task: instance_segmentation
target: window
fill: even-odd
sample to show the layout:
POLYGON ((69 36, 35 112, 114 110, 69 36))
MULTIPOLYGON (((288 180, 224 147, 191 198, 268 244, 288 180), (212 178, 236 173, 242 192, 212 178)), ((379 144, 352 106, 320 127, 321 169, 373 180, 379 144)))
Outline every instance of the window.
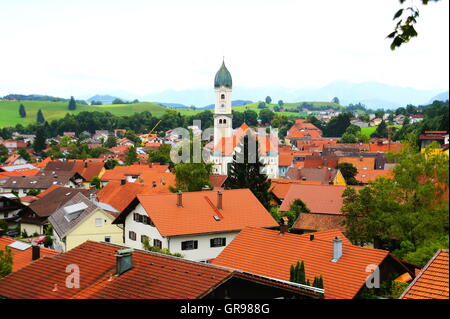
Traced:
POLYGON ((134 221, 138 221, 139 215, 138 213, 134 213, 133 215, 133 219, 134 221))
POLYGON ((111 242, 111 236, 105 236, 104 239, 105 242, 111 242))
POLYGON ((224 100, 225 98, 225 94, 221 94, 221 99, 224 100))
POLYGON ((214 238, 210 239, 210 247, 221 247, 226 246, 226 238, 214 238))
POLYGON ((198 247, 198 241, 196 240, 191 240, 189 241, 185 241, 181 243, 181 249, 184 250, 190 250, 197 249, 198 247))
POLYGON ((219 124, 222 124, 222 119, 219 119, 219 124))
POLYGON ((96 218, 95 221, 95 226, 97 227, 101 227, 102 225, 102 218, 96 218))
POLYGON ((162 241, 157 239, 154 239, 153 244, 153 246, 161 249, 162 247, 162 241))
POLYGON ((144 242, 146 238, 148 241, 148 236, 144 235, 141 235, 141 243, 145 243, 144 242))
POLYGON ((136 239, 136 233, 132 231, 129 231, 129 239, 133 240, 134 242, 136 239))
POLYGON ((223 124, 226 124, 226 119, 223 119, 223 124))

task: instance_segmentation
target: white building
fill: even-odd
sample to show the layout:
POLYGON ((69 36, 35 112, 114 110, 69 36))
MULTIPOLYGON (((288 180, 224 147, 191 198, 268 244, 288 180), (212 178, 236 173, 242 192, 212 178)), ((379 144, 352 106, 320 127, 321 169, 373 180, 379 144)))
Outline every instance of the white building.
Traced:
POLYGON ((126 208, 113 223, 118 224, 123 224, 124 236, 124 244, 130 248, 142 249, 145 237, 149 240, 150 245, 160 248, 167 248, 172 253, 181 253, 185 259, 205 262, 216 257, 233 239, 242 229, 249 226, 254 227, 273 228, 279 225, 249 189, 235 189, 219 192, 211 191, 141 195, 126 208))
MULTIPOLYGON (((256 132, 244 124, 239 128, 233 131, 232 124, 232 109, 231 105, 232 97, 232 78, 230 73, 223 62, 221 67, 215 75, 214 85, 216 96, 214 115, 214 139, 212 152, 209 160, 214 163, 213 170, 213 174, 227 175, 228 165, 232 162, 235 151, 239 151, 239 146, 240 138, 248 132, 256 136, 256 132)), ((264 137, 258 137, 260 148, 260 160, 264 165, 264 173, 270 178, 278 178, 278 138, 272 138, 264 134, 264 137)))

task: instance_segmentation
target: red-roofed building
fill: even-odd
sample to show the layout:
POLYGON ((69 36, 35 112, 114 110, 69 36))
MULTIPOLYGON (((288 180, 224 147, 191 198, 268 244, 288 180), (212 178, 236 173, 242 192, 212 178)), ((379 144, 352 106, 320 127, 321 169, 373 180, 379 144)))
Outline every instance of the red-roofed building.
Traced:
POLYGON ((400 299, 449 299, 449 251, 443 249, 438 251, 428 263, 421 271, 407 289, 403 293, 400 299))
POLYGON ((39 246, 34 247, 29 243, 18 241, 10 237, 0 236, 0 250, 4 250, 7 246, 12 252, 13 258, 12 271, 15 272, 32 263, 41 258, 54 256, 59 254, 59 252, 55 250, 39 246), (33 249, 36 251, 33 257, 33 249))
MULTIPOLYGON (((204 299, 243 299, 249 297, 248 292, 252 292, 252 298, 267 299, 281 298, 288 299, 320 298, 320 289, 315 288, 208 264, 195 262, 184 259, 142 250, 128 251, 122 246, 101 242, 87 241, 65 253, 55 256, 40 259, 0 280, 0 297, 12 299, 204 299), (67 285, 67 265, 77 265, 81 271, 79 279, 79 288, 75 289, 67 285)), ((179 308, 173 312, 179 314, 179 308)), ((166 314, 171 315, 170 309, 166 314)))
POLYGON ((139 176, 145 172, 149 172, 162 173, 167 172, 169 168, 168 165, 162 165, 155 163, 151 163, 147 165, 138 165, 140 164, 125 166, 116 166, 110 170, 106 170, 104 174, 101 177, 102 184, 105 185, 111 181, 120 181, 124 180, 127 182, 135 182, 139 176))
POLYGON ((290 279, 290 267, 298 262, 304 261, 306 278, 312 283, 315 276, 322 276, 324 284, 324 297, 328 299, 354 299, 364 287, 369 276, 372 272, 371 267, 378 266, 381 282, 388 279, 390 274, 409 272, 414 277, 414 269, 409 268, 399 260, 391 256, 388 251, 352 245, 339 230, 332 230, 310 234, 301 235, 258 228, 249 227, 242 230, 235 238, 212 262, 213 264, 240 270, 286 281, 290 279))
POLYGON ((271 215, 258 200, 249 189, 232 189, 219 192, 209 191, 163 194, 137 195, 137 199, 124 210, 114 223, 124 224, 124 245, 135 248, 142 248, 143 237, 147 236, 153 245, 162 248, 167 248, 172 252, 182 253, 188 260, 205 261, 216 257, 222 250, 236 235, 242 229, 247 226, 264 227, 278 227, 278 224, 271 215))

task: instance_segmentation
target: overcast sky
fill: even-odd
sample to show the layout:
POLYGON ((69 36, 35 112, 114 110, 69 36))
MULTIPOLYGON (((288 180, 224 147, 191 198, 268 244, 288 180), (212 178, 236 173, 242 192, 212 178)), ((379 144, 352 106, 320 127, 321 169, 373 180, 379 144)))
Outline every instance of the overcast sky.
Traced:
POLYGON ((11 93, 32 94, 46 94, 64 97, 108 93, 114 91, 126 91, 138 96, 167 89, 184 89, 212 87, 214 74, 220 66, 223 57, 233 77, 233 85, 247 87, 277 86, 290 88, 323 86, 335 80, 349 80, 353 82, 375 81, 393 85, 423 89, 449 89, 449 1, 445 0, 420 7, 420 16, 417 28, 419 36, 396 51, 389 50, 390 41, 384 38, 394 29, 392 17, 400 7, 399 0, 289 0, 265 1, 261 0, 181 1, 128 0, 124 1, 102 0, 42 0, 30 1, 22 0, 4 1, 0 3, 0 96, 11 93))

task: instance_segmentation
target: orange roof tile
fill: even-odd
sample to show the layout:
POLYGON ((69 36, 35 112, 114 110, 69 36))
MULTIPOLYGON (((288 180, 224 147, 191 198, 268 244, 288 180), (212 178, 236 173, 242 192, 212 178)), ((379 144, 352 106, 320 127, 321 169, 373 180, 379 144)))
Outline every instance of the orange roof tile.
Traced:
POLYGON ((279 154, 279 166, 291 166, 293 161, 293 157, 294 157, 292 154, 283 152, 279 154))
POLYGON ((389 146, 389 144, 369 144, 369 151, 372 152, 392 152, 396 153, 401 151, 403 149, 403 145, 400 143, 391 142, 389 146))
MULTIPOLYGON (((24 250, 21 250, 9 247, 11 249, 13 256, 13 267, 12 271, 15 272, 33 262, 32 257, 32 248, 30 247, 24 250)), ((61 253, 55 250, 46 248, 41 246, 40 249, 40 254, 41 258, 46 257, 54 256, 61 253)), ((4 251, 5 247, 15 242, 16 240, 12 238, 4 236, 0 236, 0 249, 4 251)))
POLYGON ((107 243, 87 241, 63 254, 39 260, 24 268, 20 271, 12 274, 0 280, 0 296, 15 299, 186 299, 203 298, 222 285, 228 283, 230 279, 235 278, 246 281, 254 285, 279 288, 296 294, 314 298, 319 298, 318 293, 284 282, 252 274, 166 255, 137 249, 132 252, 133 268, 116 277, 116 252, 126 247, 107 243), (66 286, 67 275, 66 267, 71 264, 78 265, 81 271, 80 286, 77 290, 66 286))
POLYGON ((302 213, 299 217, 295 222, 293 226, 294 229, 312 231, 322 231, 334 229, 338 229, 344 232, 345 228, 341 223, 344 219, 344 215, 338 214, 311 213, 302 213))
POLYGON ((448 250, 439 250, 422 270, 406 290, 405 290, 400 298, 403 299, 449 299, 449 254, 448 250))
POLYGON ((363 286, 369 274, 365 269, 369 264, 380 265, 390 253, 388 251, 352 245, 339 230, 332 230, 314 233, 314 239, 310 240, 309 234, 301 235, 286 233, 281 236, 278 231, 249 227, 242 230, 224 250, 212 262, 213 264, 249 272, 273 278, 284 280, 290 280, 290 266, 298 261, 305 261, 306 278, 313 282, 314 276, 322 275, 324 282, 325 298, 337 299, 353 299, 363 286), (336 262, 332 262, 333 254, 333 239, 337 236, 342 239, 343 249, 343 256, 336 262))
POLYGON ((265 227, 277 227, 278 224, 271 215, 258 200, 249 189, 222 190, 222 202, 223 208, 219 210, 216 205, 217 201, 217 192, 213 191, 191 192, 182 193, 182 207, 177 207, 177 194, 137 195, 138 199, 155 225, 162 236, 175 236, 179 235, 240 230, 246 226, 265 227), (219 214, 223 216, 220 221, 216 221, 214 216, 219 214))
POLYGON ((106 172, 101 176, 101 181, 112 181, 114 180, 119 181, 124 178, 128 175, 140 175, 145 172, 152 171, 160 173, 164 172, 168 169, 168 165, 161 165, 153 163, 151 167, 148 165, 139 165, 119 166, 115 166, 113 169, 104 171, 106 172))
POLYGON ((375 168, 375 158, 373 157, 340 157, 339 156, 338 161, 339 164, 344 163, 349 163, 351 164, 359 170, 365 168, 371 170, 375 168))
MULTIPOLYGON (((326 213, 341 214, 340 210, 343 204, 342 194, 347 186, 323 185, 314 185, 296 184, 292 185, 285 197, 284 201, 280 207, 280 211, 288 211, 293 200, 298 199, 302 200, 310 210, 312 213, 326 213)), ((360 189, 362 187, 355 187, 356 189, 360 189)))

